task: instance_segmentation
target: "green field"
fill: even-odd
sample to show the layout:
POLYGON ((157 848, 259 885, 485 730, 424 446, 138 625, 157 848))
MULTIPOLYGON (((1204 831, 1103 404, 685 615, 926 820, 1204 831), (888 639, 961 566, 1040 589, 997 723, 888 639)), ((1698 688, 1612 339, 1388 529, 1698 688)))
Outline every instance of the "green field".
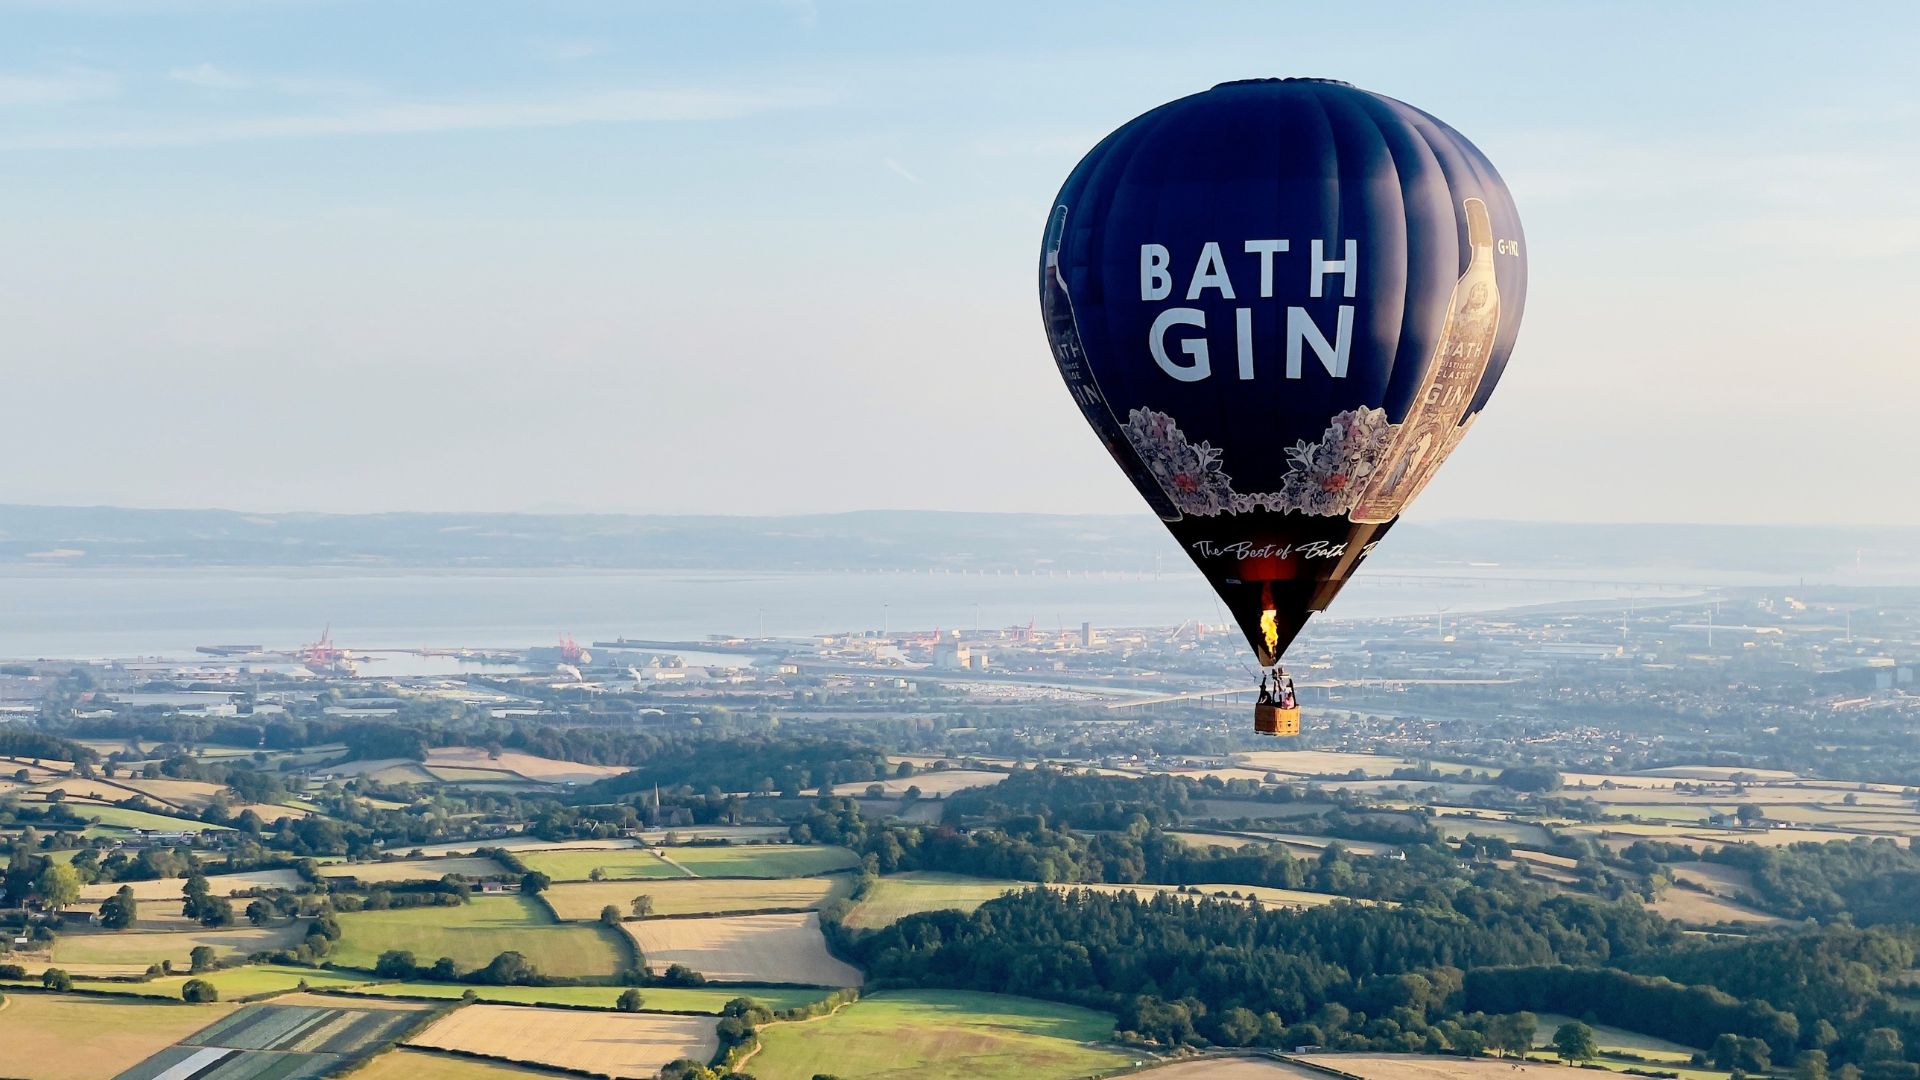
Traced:
POLYGON ((226 826, 216 826, 188 818, 172 817, 115 806, 107 806, 70 801, 63 804, 78 815, 96 822, 100 826, 124 829, 143 829, 161 831, 196 832, 226 830, 226 826))
POLYGON ((531 896, 480 897, 461 907, 427 907, 346 913, 337 917, 343 933, 331 960, 343 966, 372 968, 381 952, 392 950, 412 951, 418 963, 428 965, 444 955, 465 968, 480 968, 502 951, 520 951, 543 974, 558 976, 611 976, 631 962, 615 931, 592 925, 556 923, 545 906, 531 896))
MULTIPOLYGON (((625 988, 617 986, 528 987, 484 987, 459 984, 418 982, 397 982, 357 985, 343 991, 355 995, 457 999, 471 988, 482 1002, 509 1004, 582 1006, 611 1009, 625 988)), ((641 988, 647 1011, 718 1013, 725 1002, 741 996, 751 998, 777 1011, 810 1004, 826 996, 827 991, 798 988, 735 987, 691 988, 641 988)))
MULTIPOLYGON (((178 1000, 184 983, 191 978, 203 979, 216 985, 222 1000, 233 1000, 254 995, 295 990, 303 980, 312 988, 343 987, 367 982, 371 977, 355 972, 270 965, 228 968, 196 975, 180 975, 153 979, 142 982, 128 982, 81 978, 73 979, 75 988, 94 992, 178 1000)), ((20 985, 39 986, 38 978, 23 981, 20 985)))
POLYGON ((825 1019, 773 1024, 761 1028, 763 1049, 750 1060, 749 1071, 761 1080, 807 1080, 819 1073, 851 1079, 909 1075, 937 1080, 1038 1080, 1079 1077, 1130 1064, 1136 1056, 1101 1045, 1113 1035, 1113 1017, 1092 1010, 1004 995, 955 991, 884 991, 868 996, 825 1019))
POLYGON ((887 926, 909 915, 930 911, 951 909, 969 911, 1009 890, 1027 887, 1025 883, 934 872, 910 872, 877 879, 863 898, 855 904, 844 921, 847 926, 858 929, 874 929, 887 926))
POLYGON ((702 877, 786 878, 820 874, 857 867, 860 861, 851 852, 839 847, 775 844, 759 845, 690 846, 644 849, 530 851, 519 854, 528 868, 548 874, 554 881, 585 881, 596 868, 612 880, 702 877))

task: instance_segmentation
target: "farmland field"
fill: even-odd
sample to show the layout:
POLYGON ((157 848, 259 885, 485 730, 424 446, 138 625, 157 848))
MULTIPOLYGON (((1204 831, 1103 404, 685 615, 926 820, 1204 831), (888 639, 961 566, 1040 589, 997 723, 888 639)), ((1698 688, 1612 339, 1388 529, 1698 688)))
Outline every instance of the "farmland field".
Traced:
POLYGON ((1302 1060, 1370 1080, 1510 1080, 1517 1074, 1512 1061, 1485 1058, 1359 1053, 1355 1054, 1318 1054, 1302 1056, 1302 1060))
POLYGON ((495 1062, 474 1060, 435 1052, 401 1047, 380 1055, 354 1074, 355 1080, 491 1080, 503 1077, 553 1077, 554 1073, 495 1062))
MULTIPOLYGON (((345 990, 358 997, 396 996, 458 999, 468 990, 474 990, 479 1001, 504 1004, 576 1006, 613 1009, 624 986, 507 987, 478 987, 454 983, 404 982, 396 983, 370 983, 345 990)), ((647 987, 642 990, 647 1011, 718 1013, 726 1002, 738 997, 749 997, 776 1011, 808 1005, 825 997, 826 991, 802 988, 742 987, 719 986, 696 988, 647 987)))
POLYGON ((346 913, 337 917, 343 932, 332 961, 345 966, 371 968, 382 951, 410 950, 423 965, 445 956, 468 968, 482 967, 501 951, 519 951, 544 974, 559 976, 611 976, 628 963, 627 951, 604 928, 555 923, 544 906, 530 896, 479 897, 460 907, 427 907, 346 913))
MULTIPOLYGON (((262 965, 230 968, 193 975, 168 976, 135 983, 74 978, 74 988, 101 993, 179 1001, 183 984, 191 978, 203 979, 214 984, 225 1001, 255 995, 296 989, 303 980, 311 987, 320 988, 353 985, 368 981, 369 976, 347 971, 262 965)), ((33 979, 27 985, 38 985, 38 979, 33 979)))
POLYGON ((1179 831, 1167 832, 1167 835, 1193 847, 1204 848, 1210 847, 1237 850, 1246 846, 1264 843, 1261 839, 1251 836, 1179 831))
POLYGON ((860 861, 844 848, 813 845, 763 844, 698 846, 605 851, 587 850, 530 851, 519 856, 530 869, 546 873, 556 881, 586 881, 593 870, 600 868, 608 879, 699 877, 736 877, 781 878, 820 874, 855 867, 860 861))
POLYGON ((878 929, 915 913, 948 909, 969 911, 1009 890, 1027 887, 1025 883, 934 872, 911 872, 878 878, 864 897, 856 903, 845 919, 846 925, 857 929, 878 929))
POLYGON ((120 1076, 118 1080, 158 1080, 192 1076, 197 1080, 307 1080, 334 1073, 347 1064, 383 1049, 424 1014, 422 1006, 365 1008, 350 1002, 339 1004, 329 1001, 321 1003, 254 1005, 244 1007, 159 1052, 120 1076))
POLYGON ((864 979, 859 971, 828 953, 817 913, 650 920, 622 924, 638 942, 652 970, 659 971, 678 962, 717 981, 785 983, 830 986, 858 986, 864 979))
POLYGON ((115 828, 189 832, 226 831, 226 826, 216 826, 192 819, 166 816, 117 806, 92 804, 70 800, 63 805, 78 815, 91 820, 102 826, 115 828))
POLYGON ((364 882, 433 881, 449 874, 478 878, 509 875, 507 868, 489 858, 459 857, 451 858, 352 863, 334 863, 321 866, 318 871, 325 877, 352 877, 364 882))
POLYGON ((0 1047, 4 1047, 4 1060, 0 1068, 12 1073, 20 1062, 33 1062, 35 1080, 105 1080, 233 1011, 234 1006, 226 1004, 191 1006, 34 993, 9 993, 0 1015, 0 1047))
POLYGON ((676 879, 637 883, 633 881, 574 882, 554 886, 540 895, 563 921, 596 919, 605 905, 612 905, 626 917, 632 898, 643 893, 653 899, 653 915, 664 916, 816 907, 828 900, 847 896, 853 884, 848 875, 783 879, 676 879))
POLYGON ((1136 1056, 1099 1045, 1112 1037, 1112 1016, 1071 1006, 1002 995, 954 991, 889 991, 876 993, 817 1021, 769 1024, 761 1029, 763 1049, 750 1060, 746 1069, 762 1080, 805 1080, 822 1073, 851 1079, 909 1075, 939 1080, 1074 1078, 1130 1064, 1136 1056))
POLYGON ((605 777, 620 775, 631 770, 622 766, 602 766, 545 758, 509 750, 492 757, 484 749, 471 747, 443 747, 430 750, 424 763, 427 769, 467 769, 510 774, 501 779, 518 778, 541 784, 586 784, 605 777))
MULTIPOLYGON (((475 991, 479 1001, 505 1004, 577 1006, 612 1009, 625 988, 617 986, 509 987, 478 987, 454 983, 404 982, 400 983, 371 983, 350 988, 346 992, 359 996, 393 995, 397 996, 457 999, 470 989, 475 991)), ((721 987, 685 988, 644 987, 644 1009, 651 1011, 718 1013, 726 1002, 738 997, 749 997, 776 1011, 808 1005, 825 997, 826 991, 799 988, 721 987)))
POLYGON ((653 1077, 669 1061, 687 1057, 704 1062, 717 1052, 716 1021, 705 1017, 548 1009, 501 1005, 473 1004, 458 1009, 408 1041, 410 1045, 455 1049, 632 1078, 653 1077))
MULTIPOLYGON (((1685 1064, 1697 1048, 1667 1040, 1605 1025, 1591 1024, 1597 1046, 1603 1051, 1623 1050, 1652 1060, 1673 1064, 1685 1064)), ((1573 1022, 1575 1018, 1553 1013, 1542 1013, 1537 1016, 1535 1043, 1536 1047, 1551 1047, 1554 1033, 1562 1024, 1573 1022)))
MULTIPOLYGON (((104 882, 82 886, 81 898, 85 902, 98 902, 112 896, 122 887, 130 887, 138 901, 183 901, 185 880, 179 877, 127 882, 104 882)), ((215 896, 228 896, 255 888, 297 889, 303 882, 295 870, 260 870, 208 876, 206 880, 211 894, 215 896)))
POLYGON ((880 783, 885 797, 900 797, 910 788, 918 787, 923 796, 949 795, 964 790, 995 785, 1008 779, 1008 773, 957 769, 916 773, 910 777, 871 781, 841 783, 834 788, 834 794, 841 796, 862 796, 873 783, 880 783))
POLYGON ((1326 1074, 1286 1062, 1258 1057, 1241 1058, 1210 1058, 1174 1063, 1136 1073, 1145 1080, 1284 1080, 1325 1080, 1326 1074))
POLYGON ((1762 926, 1781 925, 1788 921, 1734 900, 1681 888, 1669 888, 1661 899, 1647 905, 1650 910, 1664 917, 1685 924, 1697 926, 1711 926, 1723 923, 1743 923, 1762 926))
POLYGON ((256 952, 292 947, 305 939, 307 924, 305 920, 296 920, 278 927, 162 931, 74 932, 58 935, 51 959, 55 965, 111 965, 139 969, 168 960, 184 971, 193 947, 204 945, 214 948, 218 956, 225 958, 243 957, 256 952))
POLYGON ((680 867, 661 858, 655 849, 626 848, 610 850, 591 849, 531 850, 519 852, 518 856, 529 869, 546 874, 555 882, 587 881, 594 870, 600 870, 606 879, 629 880, 684 878, 692 876, 680 867))

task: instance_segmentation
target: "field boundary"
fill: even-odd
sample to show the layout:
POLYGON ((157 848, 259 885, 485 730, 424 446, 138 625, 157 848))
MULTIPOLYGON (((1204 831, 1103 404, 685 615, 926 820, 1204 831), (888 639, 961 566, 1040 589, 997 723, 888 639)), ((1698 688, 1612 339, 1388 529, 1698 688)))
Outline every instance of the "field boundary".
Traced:
POLYGON ((557 1076, 570 1076, 591 1078, 595 1080, 608 1080, 608 1074, 547 1063, 536 1062, 503 1056, 444 1047, 426 1046, 402 1042, 400 1046, 413 1051, 479 1061, 510 1064, 557 1076))

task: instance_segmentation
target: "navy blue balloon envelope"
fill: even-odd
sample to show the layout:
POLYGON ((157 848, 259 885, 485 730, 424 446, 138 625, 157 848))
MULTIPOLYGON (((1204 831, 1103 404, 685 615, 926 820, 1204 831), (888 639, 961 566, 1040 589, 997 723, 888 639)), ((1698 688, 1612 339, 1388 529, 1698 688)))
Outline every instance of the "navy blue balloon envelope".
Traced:
POLYGON ((1517 334, 1527 282, 1520 222, 1504 183, 1482 153, 1449 126, 1402 102, 1331 80, 1285 79, 1230 82, 1154 109, 1111 133, 1078 164, 1059 193, 1045 231, 1040 286, 1044 318, 1059 369, 1086 420, 1230 608, 1263 665, 1274 665, 1313 612, 1323 611, 1461 439, 1500 378, 1517 334))

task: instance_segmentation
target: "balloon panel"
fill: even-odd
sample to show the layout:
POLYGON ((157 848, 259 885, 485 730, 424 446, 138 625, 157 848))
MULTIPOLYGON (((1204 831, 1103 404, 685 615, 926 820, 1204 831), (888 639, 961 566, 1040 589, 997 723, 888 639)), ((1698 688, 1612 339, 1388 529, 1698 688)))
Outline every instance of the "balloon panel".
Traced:
POLYGON ((1085 157, 1063 186, 1045 228, 1040 281, 1043 313, 1059 370, 1090 426, 1232 610, 1263 663, 1274 663, 1312 612, 1322 610, 1456 446, 1500 378, 1517 332, 1527 282, 1523 238, 1513 203, 1494 169, 1466 139, 1425 113, 1389 98, 1320 79, 1230 83, 1160 107, 1118 129, 1085 157))

